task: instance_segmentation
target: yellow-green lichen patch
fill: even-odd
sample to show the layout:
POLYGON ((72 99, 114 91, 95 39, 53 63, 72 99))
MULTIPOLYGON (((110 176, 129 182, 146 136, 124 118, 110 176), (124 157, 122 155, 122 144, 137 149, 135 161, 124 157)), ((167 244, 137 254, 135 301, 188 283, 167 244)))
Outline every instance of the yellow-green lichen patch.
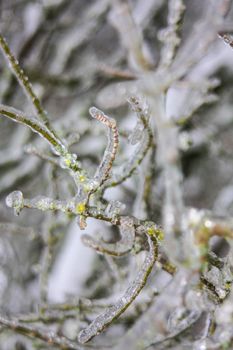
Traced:
POLYGON ((226 290, 230 290, 231 288, 231 286, 232 282, 228 281, 225 283, 225 288, 226 290))
POLYGON ((67 167, 71 167, 71 158, 68 158, 68 157, 64 159, 64 163, 67 167))
POLYGON ((84 192, 87 193, 91 190, 90 185, 88 184, 84 184, 83 187, 84 192))
POLYGON ((79 177, 79 181, 82 183, 86 181, 86 176, 82 174, 80 174, 79 177))
POLYGON ((155 237, 159 240, 163 240, 164 238, 164 232, 162 230, 155 226, 151 226, 147 229, 147 232, 150 236, 154 236, 155 237))
POLYGON ((76 206, 76 213, 79 214, 83 214, 85 212, 86 208, 86 204, 82 202, 80 204, 79 202, 76 206))

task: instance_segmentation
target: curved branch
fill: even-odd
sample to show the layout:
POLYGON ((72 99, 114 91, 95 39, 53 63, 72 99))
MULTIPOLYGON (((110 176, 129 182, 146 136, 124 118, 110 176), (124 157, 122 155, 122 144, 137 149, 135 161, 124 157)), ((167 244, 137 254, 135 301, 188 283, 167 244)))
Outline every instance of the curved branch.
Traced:
POLYGON ((116 301, 114 305, 106 309, 106 311, 100 315, 85 329, 80 332, 78 336, 79 343, 85 343, 101 332, 106 328, 124 312, 131 304, 144 287, 155 263, 157 259, 158 251, 157 241, 154 237, 147 235, 149 246, 149 251, 142 266, 135 279, 128 288, 120 299, 116 301))
POLYGON ((82 240, 85 245, 94 249, 98 252, 104 254, 106 254, 114 256, 121 256, 127 254, 132 248, 134 243, 135 235, 134 221, 132 217, 121 217, 120 222, 120 230, 121 238, 118 242, 114 243, 106 243, 103 241, 99 241, 88 235, 84 235, 82 236, 82 240))
POLYGON ((116 122, 114 119, 110 118, 103 113, 103 112, 98 109, 94 107, 92 107, 89 111, 92 117, 98 120, 109 128, 108 143, 101 162, 94 176, 94 180, 98 182, 98 186, 100 186, 109 178, 111 169, 116 156, 117 151, 119 143, 118 135, 118 131, 116 126, 116 122))

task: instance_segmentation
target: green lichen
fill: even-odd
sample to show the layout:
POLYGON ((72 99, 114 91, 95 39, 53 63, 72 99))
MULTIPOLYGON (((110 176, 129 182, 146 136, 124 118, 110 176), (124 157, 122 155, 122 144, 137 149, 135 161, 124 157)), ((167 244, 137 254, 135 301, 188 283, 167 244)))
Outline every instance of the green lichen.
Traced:
POLYGON ((86 204, 82 202, 78 203, 76 206, 76 210, 77 214, 81 215, 82 214, 85 212, 86 208, 86 204))
POLYGON ((164 232, 159 228, 155 226, 152 226, 147 229, 147 233, 151 236, 155 237, 160 241, 164 239, 164 232))

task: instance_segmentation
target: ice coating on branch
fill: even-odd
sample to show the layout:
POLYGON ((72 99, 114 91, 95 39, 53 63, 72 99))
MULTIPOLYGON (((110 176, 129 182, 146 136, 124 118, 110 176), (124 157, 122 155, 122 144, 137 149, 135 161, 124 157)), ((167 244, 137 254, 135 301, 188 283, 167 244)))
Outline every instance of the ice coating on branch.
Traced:
POLYGON ((109 18, 112 24, 118 32, 123 45, 124 45, 128 53, 128 57, 129 65, 133 67, 137 70, 144 70, 149 68, 151 63, 151 58, 148 52, 147 47, 143 38, 143 34, 140 27, 135 22, 131 12, 129 4, 125 2, 115 1, 113 4, 113 8, 110 13, 109 18))
POLYGON ((125 206, 124 204, 119 201, 110 201, 107 206, 105 210, 105 214, 110 218, 111 218, 113 222, 120 213, 124 210, 125 206))
POLYGON ((133 110, 137 115, 138 119, 137 124, 130 138, 131 144, 138 144, 137 148, 136 148, 131 157, 127 162, 121 169, 120 174, 115 175, 112 180, 111 186, 115 186, 123 182, 132 175, 137 168, 141 163, 145 157, 149 149, 154 146, 153 134, 150 127, 148 106, 144 100, 141 100, 134 96, 131 96, 128 100, 133 110))
POLYGON ((62 157, 61 156, 60 163, 61 168, 65 169, 67 168, 71 168, 69 167, 75 166, 75 165, 77 161, 77 155, 75 154, 71 154, 69 152, 66 156, 62 157))
POLYGON ((163 42, 163 46, 161 54, 160 67, 169 67, 172 63, 177 50, 181 41, 179 34, 180 28, 180 24, 183 18, 183 15, 185 10, 185 6, 183 0, 169 0, 168 17, 168 24, 167 28, 161 30, 158 36, 159 40, 163 42))
POLYGON ((24 202, 23 193, 20 191, 13 191, 13 192, 9 194, 6 198, 6 205, 11 208, 14 208, 14 212, 16 216, 18 216, 23 208, 24 206, 24 202))
POLYGON ((95 107, 91 107, 89 111, 92 117, 96 119, 108 127, 108 142, 101 162, 94 176, 94 180, 98 182, 100 187, 110 176, 110 173, 113 163, 115 159, 119 143, 118 136, 118 131, 116 126, 116 122, 114 119, 107 116, 100 110, 95 107))
POLYGON ((139 120, 138 120, 136 125, 132 133, 129 137, 129 142, 130 140, 131 145, 134 145, 140 142, 143 136, 144 127, 141 121, 139 120))
MULTIPOLYGON (((215 304, 211 302, 211 308, 206 302, 210 293, 218 304, 226 297, 231 286, 231 280, 230 265, 227 259, 218 256, 212 252, 212 238, 231 244, 229 256, 232 255, 232 244, 230 240, 231 236, 226 217, 222 222, 215 222, 210 216, 195 222, 195 216, 193 222, 193 226, 184 228, 181 224, 183 220, 182 214, 187 218, 187 211, 180 201, 184 193, 185 203, 191 203, 193 199, 199 205, 208 205, 215 193, 215 187, 209 198, 203 198, 195 193, 193 198, 193 193, 196 189, 196 184, 189 184, 190 178, 202 185, 202 179, 195 175, 189 174, 189 167, 186 163, 190 159, 187 155, 189 137, 183 139, 183 152, 180 152, 179 134, 181 129, 185 129, 188 137, 199 122, 194 120, 194 125, 188 125, 188 128, 183 128, 182 119, 191 117, 203 103, 215 101, 215 96, 209 92, 205 85, 208 81, 189 81, 193 77, 199 79, 195 71, 200 62, 198 58, 204 56, 203 61, 207 56, 207 47, 212 41, 211 37, 216 38, 218 34, 213 25, 224 27, 222 22, 217 15, 215 1, 211 1, 211 5, 203 5, 203 15, 198 24, 193 24, 193 28, 198 28, 196 35, 189 35, 189 29, 186 33, 187 23, 193 18, 188 16, 183 32, 184 36, 184 43, 190 43, 186 48, 178 63, 177 62, 176 52, 181 41, 180 30, 180 23, 183 16, 184 0, 169 0, 166 7, 163 0, 133 1, 117 0, 112 2, 108 0, 98 0, 89 8, 89 2, 83 2, 82 7, 77 1, 73 0, 71 6, 67 0, 50 0, 50 6, 45 5, 46 12, 42 19, 36 35, 32 37, 25 37, 21 35, 22 42, 18 48, 19 56, 23 59, 34 77, 40 85, 43 100, 47 102, 49 110, 55 111, 54 120, 61 132, 62 138, 64 134, 69 139, 68 130, 63 129, 63 119, 67 120, 71 114, 75 115, 71 127, 75 127, 74 123, 78 123, 79 132, 83 127, 84 122, 86 126, 85 142, 89 144, 87 148, 81 143, 77 149, 81 151, 80 155, 89 170, 98 163, 97 154, 92 154, 92 129, 95 122, 82 121, 82 115, 77 121, 77 109, 86 111, 87 104, 96 97, 96 89, 101 94, 106 104, 117 107, 121 106, 122 96, 133 93, 144 93, 149 102, 152 115, 151 121, 159 145, 158 154, 163 161, 158 164, 152 135, 148 121, 146 108, 138 104, 137 100, 132 100, 131 104, 138 117, 137 124, 132 133, 130 140, 132 145, 136 145, 133 157, 128 160, 124 154, 121 166, 122 172, 113 184, 116 186, 127 178, 131 179, 129 183, 130 188, 123 186, 119 189, 121 195, 121 200, 125 200, 128 205, 127 213, 132 212, 136 197, 142 202, 146 201, 146 192, 151 194, 145 206, 145 215, 140 213, 144 210, 142 204, 139 208, 137 215, 133 212, 138 218, 136 223, 131 225, 131 218, 122 217, 118 203, 109 203, 104 195, 104 187, 99 188, 107 178, 110 182, 114 144, 115 122, 100 111, 94 108, 91 112, 97 120, 101 121, 109 136, 108 146, 104 154, 104 158, 93 179, 89 179, 84 171, 76 171, 79 166, 76 155, 68 152, 69 141, 61 144, 50 128, 48 131, 42 121, 39 123, 32 118, 28 117, 20 112, 2 106, 2 116, 7 116, 16 121, 28 126, 49 142, 53 152, 59 157, 54 157, 57 162, 56 166, 64 168, 67 178, 71 175, 72 179, 66 180, 65 176, 57 179, 55 173, 58 169, 54 169, 54 177, 43 190, 49 193, 55 199, 44 197, 37 197, 33 199, 21 198, 23 208, 35 208, 43 211, 55 210, 44 217, 42 230, 46 231, 44 242, 45 255, 50 263, 56 259, 57 252, 62 251, 64 239, 58 240, 64 235, 70 220, 71 214, 77 217, 81 227, 85 227, 85 219, 91 217, 95 220, 107 221, 107 225, 112 224, 118 225, 121 235, 121 240, 114 244, 110 245, 100 240, 89 239, 90 245, 97 250, 102 250, 104 254, 111 253, 120 254, 133 244, 132 255, 139 252, 147 246, 144 241, 145 232, 153 238, 161 239, 159 245, 160 253, 162 252, 162 260, 159 256, 159 268, 164 268, 165 264, 169 266, 172 258, 175 265, 178 261, 179 267, 173 265, 173 269, 168 267, 165 274, 161 269, 159 278, 151 279, 151 285, 155 284, 161 294, 156 301, 157 306, 153 305, 154 301, 146 287, 142 294, 148 297, 152 307, 151 317, 146 314, 145 306, 140 299, 136 301, 136 308, 132 307, 126 314, 117 329, 117 337, 122 338, 124 344, 118 349, 137 349, 144 342, 149 343, 150 333, 156 338, 160 329, 166 330, 167 322, 172 305, 181 296, 181 303, 170 318, 170 332, 190 325, 188 320, 193 321, 192 314, 207 311, 214 314, 215 304), (109 6, 115 7, 113 18, 121 39, 125 47, 121 48, 120 41, 117 41, 116 50, 105 52, 105 46, 111 47, 109 41, 108 23, 105 23, 107 29, 105 39, 99 48, 99 35, 92 48, 95 53, 87 60, 85 56, 90 54, 89 46, 89 38, 93 39, 93 35, 101 33, 104 13, 109 13, 109 6), (163 24, 168 11, 168 27, 160 33, 163 47, 162 53, 154 53, 155 64, 151 67, 144 51, 145 43, 142 33, 147 33, 148 43, 153 49, 153 36, 151 30, 144 22, 154 24, 154 18, 162 14, 163 24), (183 107, 178 114, 176 120, 172 119, 176 103, 172 100, 170 116, 166 112, 169 91, 187 85, 190 92, 190 101, 184 98, 183 107), (38 66, 34 66, 33 52, 29 55, 25 54, 27 50, 33 51, 33 46, 38 48, 38 57, 43 57, 43 52, 39 55, 40 47, 44 48, 52 40, 53 46, 45 55, 52 60, 45 60, 49 67, 44 66, 37 80, 38 66), (99 65, 95 65, 93 61, 96 55, 99 57, 99 53, 104 56, 102 62, 110 65, 106 70, 107 74, 103 80, 108 86, 104 89, 110 93, 107 95, 103 93, 102 83, 96 85, 96 76, 99 76, 99 65), (148 12, 148 16, 144 16, 145 21, 141 21, 142 27, 138 29, 135 13, 136 8, 148 8, 161 7, 161 13, 153 10, 148 12), (174 280, 176 272, 183 276, 186 284, 182 294, 178 291, 183 279, 179 279, 172 285, 171 292, 167 294, 167 277, 174 280), (131 323, 127 322, 129 313, 132 321, 139 324, 138 331, 134 333, 129 347, 125 345, 131 323), (164 210, 164 217, 167 216, 162 224, 165 229, 158 230, 156 222, 147 227, 145 219, 162 221, 161 215, 163 203, 165 203, 164 210), (69 17, 69 8, 73 9, 76 5, 81 9, 81 23, 78 17, 78 23, 74 11, 74 18, 69 17), (160 116, 160 106, 158 100, 165 107, 164 120, 160 128, 155 125, 160 116), (173 237, 182 249, 178 250, 173 244, 167 246, 166 253, 162 234, 164 230, 167 241, 173 243, 173 237), (146 156, 142 171, 138 174, 137 179, 132 178, 133 171, 137 169, 146 156), (57 235, 60 223, 60 217, 65 217, 65 223, 64 232, 57 235), (114 82, 110 88, 109 82, 120 79, 118 98, 114 82), (73 64, 77 55, 81 57, 80 66, 77 70, 73 64), (184 173, 185 185, 184 191, 179 184, 183 177, 179 175, 179 170, 184 173), (56 34, 56 21, 61 16, 62 22, 57 36, 56 34), (72 89, 74 80, 78 81, 78 94, 72 89), (127 53, 131 66, 125 67, 125 53, 127 53), (52 257, 52 245, 56 240, 56 252, 52 257), (62 201, 56 199, 68 196, 68 192, 73 197, 62 201), (193 292, 188 303, 186 291, 193 292), (68 24, 63 21, 64 16, 71 19, 68 24), (123 67, 130 70, 124 72, 118 67, 123 67), (59 105, 51 106, 55 101, 59 101, 59 105), (55 225, 55 238, 51 235, 55 225), (36 45, 38 36, 40 40, 40 46, 36 45), (69 27, 74 21, 75 29, 69 27), (157 64, 158 57, 161 57, 161 63, 157 64), (59 210, 67 214, 60 216, 59 210), (179 257, 186 258, 179 263, 179 257), (161 200, 164 192, 166 200, 161 200), (182 166, 179 165, 179 157, 182 161, 182 166), (204 7, 208 8, 207 17, 204 7), (152 163, 150 172, 148 163, 152 163), (163 312, 165 316, 163 321, 161 316, 163 312), (159 134, 164 142, 159 141, 159 134), (215 235, 221 236, 221 240, 213 235, 215 235), (136 234, 132 230, 135 225, 136 234), (127 83, 126 79, 133 79, 127 83), (165 186, 161 182, 165 179, 165 186), (195 275, 194 281, 190 278, 195 275), (174 233, 174 238, 169 232, 174 233), (48 91, 46 85, 50 85, 48 91), (65 191, 70 187, 71 191, 65 191), (138 340, 138 334, 142 335, 138 340), (227 223, 224 228, 223 222, 227 223), (64 43, 67 48, 64 50, 64 43), (133 185, 136 179, 136 186, 133 185), (48 21, 50 25, 45 25, 48 21), (53 76, 54 72, 58 76, 53 76), (88 50, 84 49, 87 45, 88 50), (28 59, 30 64, 28 67, 28 59), (51 95, 52 100, 50 105, 51 95)), ((76 305, 80 312, 73 309, 69 298, 66 305, 59 305, 59 309, 54 312, 56 319, 52 328, 48 333, 48 346, 57 345, 52 343, 56 335, 56 331, 62 334, 60 348, 67 348, 64 338, 72 333, 73 325, 78 328, 80 322, 96 317, 96 310, 89 304, 76 305), (66 321, 69 316, 67 305, 71 311, 71 319, 75 313, 75 319, 66 321), (59 322, 60 319, 65 321, 64 325, 59 322), (84 310, 84 318, 82 312, 84 310)), ((208 342, 211 337, 221 344, 211 344, 213 348, 218 346, 226 348, 223 342, 232 341, 232 313, 228 311, 229 319, 226 323, 226 310, 222 310, 222 320, 227 325, 213 334, 206 332, 207 340, 199 341, 194 344, 187 345, 185 334, 176 334, 178 341, 176 345, 177 349, 189 346, 202 349, 208 348, 208 342)), ((4 151, 8 164, 12 164, 12 172, 2 175, 10 179, 6 182, 11 189, 15 183, 27 176, 32 180, 36 171, 36 165, 27 166, 30 162, 29 157, 21 163, 21 155, 14 158, 8 157, 8 151, 4 151)), ((128 300, 132 299, 143 281, 139 278, 127 291, 112 308, 109 313, 105 313, 105 324, 111 321, 111 312, 117 316, 118 311, 123 312, 128 300)), ((9 96, 9 101, 17 102, 19 93, 14 94, 14 81, 6 74, 2 74, 3 84, 1 91, 2 97, 9 96)), ((219 140, 216 136, 216 132, 210 132, 209 119, 202 122, 207 126, 199 129, 204 133, 199 137, 205 141, 205 145, 219 140)), ((122 266, 120 261, 124 262, 123 273, 130 277, 135 266, 132 262, 131 256, 121 259, 110 258, 109 260, 116 261, 117 268, 122 266)), ((103 276, 95 282, 108 293, 117 290, 118 286, 110 284, 105 270, 103 276)), ((38 317, 41 324, 48 322, 47 317, 53 316, 52 312, 38 312, 33 308, 36 312, 32 315, 25 316, 34 318, 38 317)), ((223 93, 220 98, 224 97, 222 113, 216 113, 221 117, 220 123, 226 130, 228 126, 224 123, 226 113, 231 110, 227 104, 223 93)), ((20 14, 29 1, 21 1, 18 7, 12 10, 16 13, 14 25, 17 25, 17 18, 22 18, 16 14, 20 14)), ((22 145, 18 145, 19 138, 11 135, 9 140, 10 148, 20 149, 22 145)), ((17 331, 16 327, 17 323, 16 318, 22 316, 17 314, 8 324, 13 332, 17 331)), ((94 297, 96 288, 95 283, 90 282, 86 291, 94 297)), ((102 336, 101 345, 93 344, 102 347, 109 347, 109 337, 102 336)), ((15 201, 10 200, 10 205, 21 211, 20 199, 15 201)), ((218 7, 227 7, 231 0, 219 0, 218 7)), ((92 327, 96 326, 96 333, 101 332, 101 328, 97 321, 103 322, 100 317, 92 327)), ((211 174, 205 173, 203 177, 208 183, 208 187, 211 187, 209 180, 211 174)), ((188 1, 188 8, 195 9, 196 2, 188 1)), ((31 324, 29 327, 26 335, 34 337, 34 333, 30 332, 31 324)), ((213 50, 212 57, 219 59, 218 53, 213 50)), ((102 301, 102 308, 109 300, 104 297, 102 301)), ((224 165, 220 164, 219 170, 224 173, 224 165)), ((96 270, 100 270, 98 266, 93 266, 97 269, 92 271, 94 278, 96 270)), ((227 34, 226 39, 231 46, 232 42, 227 34)), ((118 339, 111 339, 111 344, 117 343, 118 339)), ((204 68, 206 76, 211 73, 208 66, 208 72, 204 68)), ((22 324, 19 323, 18 332, 22 331, 22 324)), ((10 18, 11 9, 5 11, 10 18)), ((115 278, 116 283, 121 285, 120 279, 115 278)), ((191 167, 195 168, 196 163, 195 158, 191 167)), ((144 251, 138 255, 139 259, 144 255, 144 251)), ((120 114, 124 108, 115 111, 120 114)), ((213 128, 221 132, 217 125, 213 128)), ((28 292, 28 288, 23 288, 23 292, 28 292)), ((72 273, 73 264, 68 270, 72 273)), ((212 315, 214 326, 216 318, 212 315)), ((65 266, 61 265, 66 275, 65 266)), ((123 137, 129 133, 122 132, 123 137)), ((48 262, 46 274, 50 267, 48 262)), ((202 148, 199 153, 202 159, 202 148)), ((3 30, 7 32, 3 22, 3 30)), ((116 336, 113 328, 112 336, 116 336)), ((32 188, 37 194, 37 188, 32 188)), ((190 327, 185 330, 190 333, 190 327)), ((161 349, 167 348, 161 344, 161 349)), ((194 17, 198 14, 194 10, 194 17)), ((20 267, 15 264, 14 269, 20 267)), ((23 331, 27 330, 24 324, 23 331)), ((207 169, 209 164, 209 160, 207 160, 207 169)), ((17 38, 12 41, 17 43, 17 38)), ((228 301, 233 296, 229 295, 228 301)), ((201 134, 197 129, 197 135, 201 134)), ((40 271, 43 271, 43 263, 40 271)), ((31 303, 30 297, 27 303, 31 303)), ((113 37, 117 35, 116 30, 113 37)), ((8 326, 6 321, 4 327, 8 326)), ((218 72, 221 77, 222 72, 218 72)), ((8 303, 4 303, 7 308, 8 303)), ((41 337, 41 332, 37 336, 41 337)), ((75 344, 75 348, 80 346, 75 344)), ((80 262, 83 263, 81 256, 80 262)), ((29 79, 24 76, 23 79, 29 79)), ((30 87, 30 81, 27 86, 30 87)), ((5 162, 1 161, 3 166, 5 162)), ((226 176, 229 179, 227 171, 226 176)))
POLYGON ((34 207, 42 211, 45 211, 54 208, 56 204, 56 208, 58 205, 58 201, 56 201, 50 198, 43 196, 38 196, 30 200, 27 200, 28 203, 33 209, 34 207))
POLYGON ((203 284, 207 287, 205 291, 209 294, 211 299, 218 303, 223 301, 227 296, 230 292, 233 280, 232 266, 229 264, 229 260, 227 258, 221 261, 223 265, 218 264, 218 266, 211 266, 208 270, 204 272, 202 277, 201 277, 203 284))
POLYGON ((96 335, 98 334, 108 326, 126 310, 134 300, 140 292, 146 283, 149 275, 152 269, 157 258, 157 243, 155 239, 147 235, 149 246, 149 253, 147 253, 145 260, 135 279, 129 286, 125 292, 120 299, 118 299, 114 305, 108 308, 101 314, 85 329, 80 332, 78 336, 78 340, 82 343, 86 343, 96 335))
MULTIPOLYGON (((178 87, 183 96, 177 101, 176 106, 175 107, 171 100, 173 118, 177 119, 179 124, 183 125, 195 115, 200 107, 206 104, 211 104, 218 101, 218 96, 212 91, 221 84, 220 83, 219 79, 204 79, 200 81, 196 81, 195 76, 194 76, 182 86, 178 87)), ((173 93, 177 93, 175 88, 173 93)))
POLYGON ((201 314, 201 310, 190 311, 188 312, 186 308, 182 307, 177 307, 170 315, 168 321, 168 328, 169 332, 173 333, 175 332, 179 332, 189 326, 199 318, 201 314))
POLYGON ((84 235, 82 236, 82 240, 85 245, 90 247, 100 253, 115 256, 121 256, 127 254, 132 248, 134 243, 135 237, 135 233, 134 222, 133 218, 129 217, 125 216, 127 217, 122 217, 120 221, 120 231, 121 239, 115 243, 107 243, 102 240, 99 241, 88 235, 84 235))

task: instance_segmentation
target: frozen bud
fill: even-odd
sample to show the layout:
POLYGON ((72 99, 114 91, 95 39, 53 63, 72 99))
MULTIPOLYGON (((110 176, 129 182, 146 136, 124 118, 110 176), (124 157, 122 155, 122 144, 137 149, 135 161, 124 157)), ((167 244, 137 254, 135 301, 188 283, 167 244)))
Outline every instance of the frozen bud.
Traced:
POLYGON ((6 199, 6 205, 9 207, 14 208, 14 211, 15 215, 19 215, 21 210, 23 209, 24 205, 24 200, 23 195, 21 191, 14 191, 8 195, 6 199))

